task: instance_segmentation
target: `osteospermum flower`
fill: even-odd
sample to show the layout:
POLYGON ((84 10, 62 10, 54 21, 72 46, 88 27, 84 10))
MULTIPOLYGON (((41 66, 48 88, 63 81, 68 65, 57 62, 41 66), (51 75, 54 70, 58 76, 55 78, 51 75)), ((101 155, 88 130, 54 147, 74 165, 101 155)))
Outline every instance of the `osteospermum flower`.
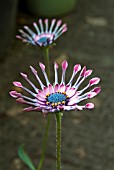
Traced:
POLYGON ((48 19, 45 19, 43 23, 42 19, 39 19, 39 25, 36 25, 38 24, 34 22, 33 25, 36 31, 37 32, 33 32, 28 26, 24 26, 24 30, 20 29, 19 31, 21 34, 21 36, 17 35, 16 37, 20 39, 24 42, 27 42, 33 45, 37 45, 41 47, 45 47, 50 45, 53 44, 54 41, 65 32, 67 31, 67 26, 66 24, 60 25, 62 24, 62 20, 55 21, 57 20, 55 19, 54 18, 51 22, 51 24, 49 28, 49 23, 48 19))
POLYGON ((21 72, 21 76, 33 87, 34 92, 30 90, 24 86, 19 82, 15 81, 13 84, 18 87, 30 94, 33 97, 29 97, 15 91, 11 91, 10 94, 12 97, 16 98, 17 102, 29 105, 31 106, 24 109, 26 111, 38 111, 42 112, 46 114, 50 112, 58 112, 62 110, 77 110, 90 109, 94 108, 94 104, 92 103, 87 103, 84 105, 79 105, 80 102, 84 100, 92 98, 98 94, 101 90, 101 88, 100 87, 96 87, 90 90, 89 90, 91 86, 98 84, 101 78, 95 77, 91 79, 90 79, 88 84, 83 88, 79 90, 80 85, 81 85, 86 78, 91 75, 92 71, 93 70, 86 70, 86 69, 85 65, 81 70, 81 65, 79 64, 75 65, 73 71, 72 75, 68 83, 66 85, 65 80, 65 74, 68 64, 66 60, 62 62, 62 74, 61 81, 62 82, 58 83, 58 67, 57 63, 54 64, 55 76, 55 80, 53 85, 50 83, 47 75, 45 71, 45 67, 46 66, 41 63, 39 63, 41 69, 45 78, 46 82, 46 86, 43 84, 38 75, 36 70, 31 66, 30 67, 34 75, 39 83, 41 87, 41 89, 39 89, 31 82, 26 74, 22 73, 21 72), (80 70, 80 72, 77 79, 75 80, 74 81, 75 75, 79 72, 80 70))

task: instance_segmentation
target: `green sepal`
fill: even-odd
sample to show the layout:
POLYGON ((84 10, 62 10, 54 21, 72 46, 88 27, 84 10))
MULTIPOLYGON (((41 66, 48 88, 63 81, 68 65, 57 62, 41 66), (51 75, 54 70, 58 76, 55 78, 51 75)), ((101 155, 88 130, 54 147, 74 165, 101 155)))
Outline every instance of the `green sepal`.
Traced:
POLYGON ((63 114, 64 113, 60 112, 60 115, 63 116, 63 114))
POLYGON ((36 170, 36 169, 33 164, 31 160, 27 154, 24 150, 24 144, 20 145, 20 146, 18 150, 18 154, 22 161, 32 170, 36 170))

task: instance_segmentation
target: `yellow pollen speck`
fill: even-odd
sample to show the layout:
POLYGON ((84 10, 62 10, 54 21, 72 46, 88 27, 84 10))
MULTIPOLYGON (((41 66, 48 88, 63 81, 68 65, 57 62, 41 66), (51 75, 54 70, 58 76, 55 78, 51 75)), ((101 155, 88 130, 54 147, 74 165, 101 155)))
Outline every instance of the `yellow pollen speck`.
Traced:
POLYGON ((50 104, 53 106, 55 106, 55 103, 50 104))
POLYGON ((62 101, 62 104, 65 104, 65 101, 62 101))
POLYGON ((51 94, 47 93, 46 96, 46 98, 51 94))
POLYGON ((46 104, 48 105, 49 103, 47 100, 46 104))
POLYGON ((66 95, 66 92, 62 92, 62 94, 66 95))
POLYGON ((59 105, 57 104, 59 103, 55 103, 55 106, 59 105))
POLYGON ((60 102, 56 103, 59 105, 62 103, 60 102))

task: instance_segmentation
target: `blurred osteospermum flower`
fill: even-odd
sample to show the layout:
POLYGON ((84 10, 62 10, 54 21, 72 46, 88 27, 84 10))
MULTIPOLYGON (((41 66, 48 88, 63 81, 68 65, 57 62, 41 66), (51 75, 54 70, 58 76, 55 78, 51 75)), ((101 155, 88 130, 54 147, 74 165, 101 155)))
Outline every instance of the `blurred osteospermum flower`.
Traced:
POLYGON ((50 112, 58 112, 62 110, 77 110, 90 109, 94 108, 94 104, 92 103, 85 103, 87 104, 80 106, 81 105, 77 105, 82 101, 87 99, 92 98, 98 94, 101 90, 101 88, 100 87, 96 87, 91 90, 87 91, 90 87, 99 83, 100 79, 97 77, 90 79, 88 84, 82 89, 78 90, 83 81, 92 73, 92 70, 86 70, 86 67, 83 67, 82 71, 80 64, 75 65, 73 71, 72 75, 68 83, 65 86, 65 74, 68 64, 66 60, 62 62, 62 73, 61 82, 59 85, 58 80, 58 75, 57 73, 58 67, 57 63, 54 64, 55 76, 55 80, 54 85, 51 84, 48 79, 47 75, 45 71, 45 67, 46 66, 41 63, 39 64, 42 71, 44 75, 46 82, 47 85, 45 86, 40 79, 38 75, 36 70, 31 66, 30 67, 34 75, 39 83, 41 87, 41 90, 36 87, 28 78, 26 74, 21 73, 21 76, 31 85, 34 90, 34 92, 25 87, 19 82, 15 81, 13 84, 18 87, 29 93, 32 97, 32 98, 26 96, 22 94, 15 91, 11 91, 10 94, 13 97, 18 99, 16 100, 20 103, 27 104, 31 106, 24 109, 26 111, 38 111, 42 112, 46 114, 50 112), (74 83, 74 79, 75 75, 80 71, 81 69, 81 71, 76 81, 74 83))
POLYGON ((21 28, 19 31, 21 34, 21 36, 17 35, 16 37, 19 39, 20 39, 24 42, 25 42, 29 43, 33 45, 37 45, 41 47, 45 47, 50 45, 53 44, 56 39, 62 34, 67 31, 67 25, 65 24, 61 25, 62 21, 63 20, 58 20, 56 23, 56 19, 53 19, 49 28, 49 23, 48 19, 45 19, 43 24, 43 22, 42 19, 39 19, 39 27, 34 21, 33 26, 35 27, 36 33, 31 30, 28 26, 24 26, 24 32, 21 28))

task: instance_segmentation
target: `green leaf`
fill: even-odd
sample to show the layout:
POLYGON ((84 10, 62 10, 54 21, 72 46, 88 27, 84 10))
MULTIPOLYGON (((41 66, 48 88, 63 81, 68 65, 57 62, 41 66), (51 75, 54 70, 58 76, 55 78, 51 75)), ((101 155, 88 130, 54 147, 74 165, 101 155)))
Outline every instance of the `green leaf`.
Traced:
POLYGON ((33 164, 31 160, 24 150, 24 144, 20 145, 18 152, 18 154, 22 161, 32 170, 36 170, 36 169, 33 164))

